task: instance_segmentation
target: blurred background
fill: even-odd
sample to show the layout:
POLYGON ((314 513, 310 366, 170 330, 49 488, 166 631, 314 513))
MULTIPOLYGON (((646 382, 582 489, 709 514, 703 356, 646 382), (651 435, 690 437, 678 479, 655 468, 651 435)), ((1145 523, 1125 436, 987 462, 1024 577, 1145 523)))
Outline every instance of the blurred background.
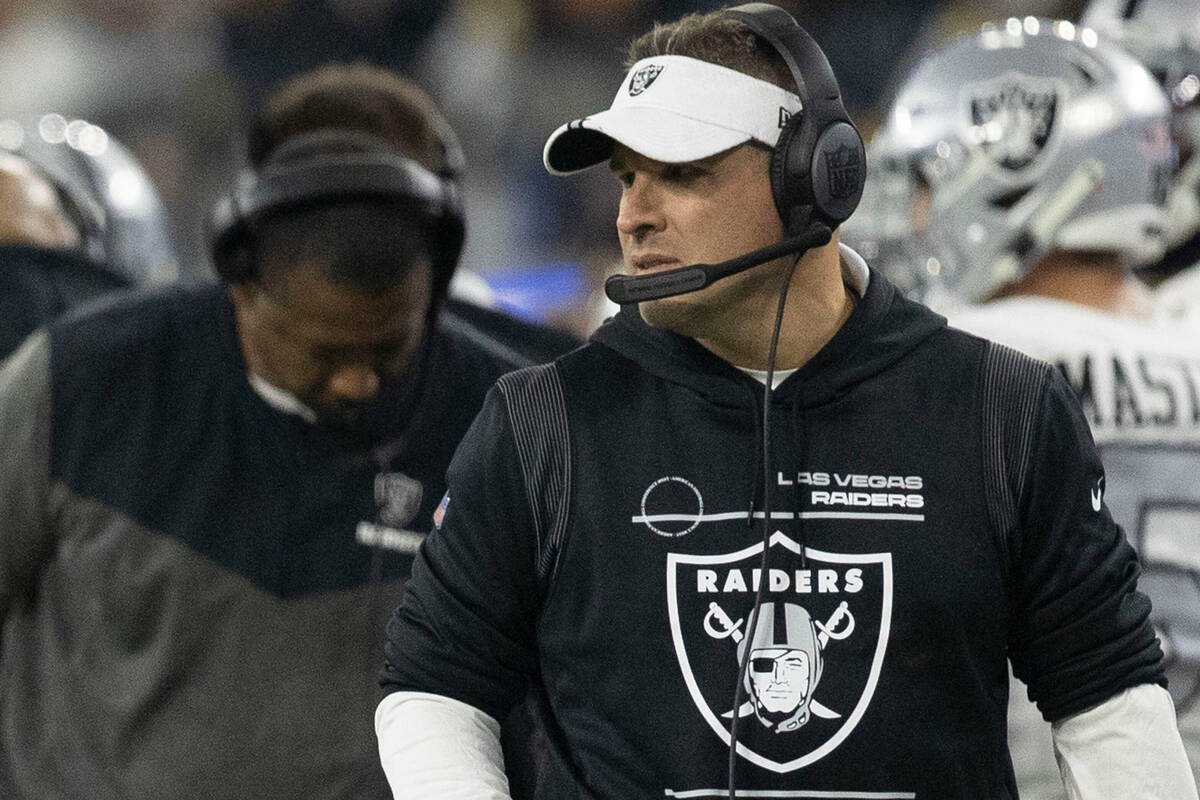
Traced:
MULTIPOLYGON (((620 262, 614 227, 618 186, 605 169, 563 180, 549 176, 541 166, 541 151, 547 135, 565 121, 607 107, 621 77, 625 46, 654 21, 731 4, 707 0, 58 0, 0 0, 0 118, 53 112, 106 128, 140 160, 161 193, 179 256, 179 276, 186 281, 212 280, 203 230, 209 207, 244 163, 244 129, 269 91, 281 80, 329 61, 369 61, 413 77, 438 101, 462 139, 468 160, 465 189, 469 232, 463 265, 482 277, 501 305, 514 312, 587 334, 608 312, 599 284, 620 262)), ((923 50, 985 21, 1019 14, 1077 19, 1083 0, 909 0, 900 3, 859 0, 780 0, 824 47, 842 86, 845 101, 866 137, 873 131, 892 91, 923 50)))

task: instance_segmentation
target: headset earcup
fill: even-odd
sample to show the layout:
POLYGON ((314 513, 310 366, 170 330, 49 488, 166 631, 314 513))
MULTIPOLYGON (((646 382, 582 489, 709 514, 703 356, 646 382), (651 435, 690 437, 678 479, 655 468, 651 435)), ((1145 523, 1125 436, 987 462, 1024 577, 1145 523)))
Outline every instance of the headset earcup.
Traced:
POLYGON ((811 190, 808 174, 811 162, 807 155, 810 151, 803 140, 809 132, 804 129, 804 110, 791 116, 781 131, 771 156, 770 177, 774 200, 786 233, 790 236, 799 234, 807 226, 809 210, 812 205, 811 190))
POLYGON ((444 295, 460 259, 465 242, 466 230, 465 212, 457 177, 441 174, 443 191, 439 207, 433 215, 432 238, 435 289, 439 295, 444 295))
POLYGON ((214 250, 212 260, 217 274, 225 282, 231 284, 245 283, 254 280, 254 264, 248 247, 244 244, 237 244, 224 247, 220 252, 214 250))
POLYGON ((434 258, 433 262, 435 290, 438 295, 444 295, 453 274, 457 267, 465 240, 465 223, 461 214, 449 209, 436 223, 433 234, 434 258))
POLYGON ((834 121, 821 132, 813 148, 809 176, 810 191, 815 213, 833 228, 850 217, 861 198, 865 182, 865 147, 857 129, 847 121, 834 121))
POLYGON ((828 125, 814 137, 812 132, 803 128, 795 115, 781 133, 771 158, 771 183, 776 205, 788 235, 799 235, 813 217, 831 228, 836 228, 852 214, 861 198, 865 181, 865 147, 857 129, 847 121, 839 120, 828 125))
POLYGON ((207 223, 207 230, 210 258, 219 277, 226 282, 232 284, 248 282, 254 278, 255 269, 248 227, 240 212, 236 191, 230 194, 219 198, 210 211, 207 223))
POLYGON ((243 237, 227 247, 223 256, 219 259, 214 259, 218 274, 224 281, 230 284, 248 283, 254 280, 256 272, 252 250, 247 240, 243 237))

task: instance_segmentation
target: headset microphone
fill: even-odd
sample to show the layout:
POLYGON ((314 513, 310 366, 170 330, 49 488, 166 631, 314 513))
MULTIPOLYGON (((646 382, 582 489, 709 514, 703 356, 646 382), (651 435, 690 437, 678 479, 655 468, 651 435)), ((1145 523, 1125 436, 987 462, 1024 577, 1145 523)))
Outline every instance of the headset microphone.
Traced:
POLYGON ((606 280, 604 290, 610 300, 620 305, 673 296, 699 290, 715 282, 789 253, 799 252, 828 243, 833 235, 830 227, 820 223, 814 223, 804 233, 732 259, 714 264, 695 264, 648 275, 613 275, 606 280))

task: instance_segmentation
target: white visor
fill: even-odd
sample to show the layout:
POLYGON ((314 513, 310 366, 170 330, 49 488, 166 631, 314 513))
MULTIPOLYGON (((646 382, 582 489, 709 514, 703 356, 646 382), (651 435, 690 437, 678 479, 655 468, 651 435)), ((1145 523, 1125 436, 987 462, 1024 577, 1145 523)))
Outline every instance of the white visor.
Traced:
POLYGON ((543 161, 549 173, 560 175, 573 173, 609 159, 615 141, 648 158, 670 164, 699 160, 754 139, 772 148, 789 117, 801 110, 800 97, 778 86, 725 67, 684 56, 668 55, 643 59, 632 66, 608 110, 563 125, 550 136, 544 148, 543 161))

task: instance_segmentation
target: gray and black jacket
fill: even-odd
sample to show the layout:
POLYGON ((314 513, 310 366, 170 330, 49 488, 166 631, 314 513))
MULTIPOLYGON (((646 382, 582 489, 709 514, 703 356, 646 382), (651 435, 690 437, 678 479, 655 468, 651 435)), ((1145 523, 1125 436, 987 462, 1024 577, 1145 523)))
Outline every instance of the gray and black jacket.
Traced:
POLYGON ((247 384, 229 301, 220 287, 128 299, 37 332, 0 371, 0 648, 0 797, 15 800, 56 798, 137 799, 391 798, 378 759, 372 724, 385 624, 439 499, 452 451, 498 375, 529 363, 446 314, 435 329, 418 404, 395 419, 396 436, 370 451, 345 447, 299 419, 268 406, 247 384))
POLYGON ((1086 709, 1133 685, 1163 681, 1160 649, 1147 619, 1150 604, 1137 589, 1138 562, 1098 495, 1102 469, 1076 401, 1053 367, 952 328, 874 273, 849 321, 816 357, 778 386, 769 419, 769 497, 764 491, 761 385, 689 339, 646 326, 631 306, 601 328, 583 350, 501 379, 454 457, 437 529, 424 542, 402 604, 389 623, 385 688, 446 694, 502 720, 531 676, 541 688, 551 742, 541 797, 724 797, 731 721, 738 715, 738 787, 760 797, 908 798, 950 800, 1016 797, 1005 727, 1009 661, 1050 721, 1086 709), (740 704, 734 704, 740 658, 749 662, 740 704), (754 623, 755 588, 764 592, 754 623))

